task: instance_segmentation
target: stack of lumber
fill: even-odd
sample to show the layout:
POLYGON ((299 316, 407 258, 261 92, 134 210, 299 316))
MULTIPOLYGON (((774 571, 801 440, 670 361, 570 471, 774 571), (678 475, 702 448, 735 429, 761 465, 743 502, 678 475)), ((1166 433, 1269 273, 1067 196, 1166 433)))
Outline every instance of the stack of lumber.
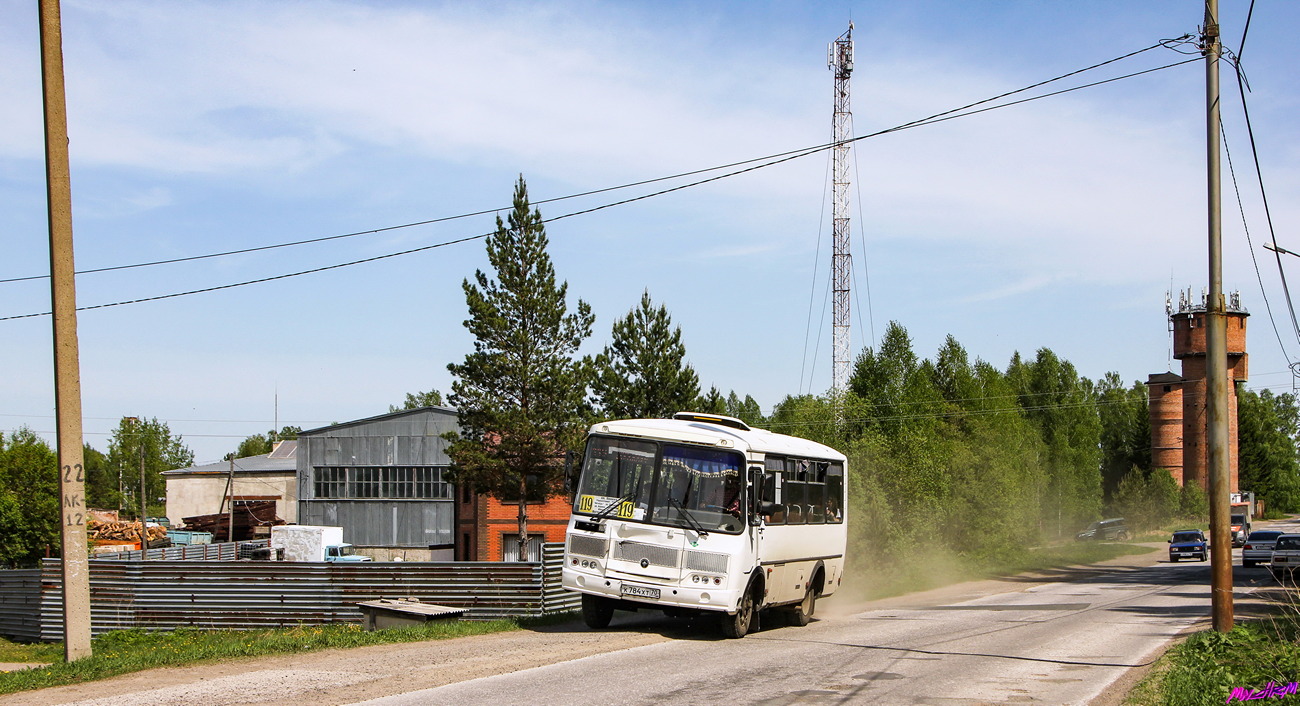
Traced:
MULTIPOLYGON (((87 524, 87 531, 91 540, 98 542, 140 542, 140 522, 116 521, 101 522, 92 517, 87 524)), ((151 525, 146 528, 146 532, 150 546, 155 547, 163 545, 167 537, 166 527, 151 525)))
POLYGON ((229 536, 230 516, 226 513, 205 515, 183 518, 186 529, 213 533, 215 541, 235 541, 254 539, 254 528, 273 525, 284 525, 285 521, 275 516, 275 501, 260 501, 235 506, 233 516, 233 538, 229 536))

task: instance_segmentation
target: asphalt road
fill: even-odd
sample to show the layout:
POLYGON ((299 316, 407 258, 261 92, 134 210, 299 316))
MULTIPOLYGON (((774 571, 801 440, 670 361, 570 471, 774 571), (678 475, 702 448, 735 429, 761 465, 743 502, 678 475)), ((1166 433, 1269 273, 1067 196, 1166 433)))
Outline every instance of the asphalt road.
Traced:
MULTIPOLYGON (((1209 562, 1169 562, 1163 552, 1111 562, 1108 566, 1064 570, 1048 575, 979 582, 878 603, 865 611, 821 617, 809 626, 767 629, 740 640, 723 640, 707 626, 693 626, 641 614, 617 613, 611 629, 671 633, 674 640, 364 702, 389 706, 409 704, 682 704, 733 703, 759 704, 848 703, 937 704, 1040 702, 1058 704, 1089 704, 1129 670, 1147 665, 1178 633, 1209 621, 1209 562)), ((1237 550, 1234 569, 1238 612, 1248 609, 1254 591, 1273 584, 1266 567, 1243 569, 1237 550)))

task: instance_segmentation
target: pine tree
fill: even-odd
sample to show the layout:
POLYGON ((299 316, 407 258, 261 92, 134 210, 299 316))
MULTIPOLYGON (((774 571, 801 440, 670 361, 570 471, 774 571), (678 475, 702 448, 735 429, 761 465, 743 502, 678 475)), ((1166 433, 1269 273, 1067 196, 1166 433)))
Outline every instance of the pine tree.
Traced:
POLYGON ((496 232, 487 239, 486 249, 496 279, 477 270, 474 283, 463 281, 470 317, 463 324, 475 336, 474 351, 460 364, 447 365, 454 378, 448 402, 459 409, 462 436, 451 434, 447 452, 452 460, 451 480, 502 500, 518 500, 519 555, 524 557, 528 540, 527 500, 538 492, 544 496, 559 492, 564 475, 564 451, 578 448, 583 432, 588 366, 573 357, 582 341, 590 335, 594 317, 588 304, 579 299, 575 313, 567 313, 567 283, 558 283, 546 247, 548 242, 540 212, 530 207, 522 175, 515 186, 513 209, 504 224, 498 216, 496 232))
POLYGON ((605 416, 612 418, 667 418, 676 412, 690 409, 699 394, 698 376, 690 364, 685 362, 685 348, 681 341, 681 328, 673 326, 666 306, 654 307, 647 289, 638 306, 613 325, 612 341, 595 360, 596 374, 592 384, 593 393, 605 416))

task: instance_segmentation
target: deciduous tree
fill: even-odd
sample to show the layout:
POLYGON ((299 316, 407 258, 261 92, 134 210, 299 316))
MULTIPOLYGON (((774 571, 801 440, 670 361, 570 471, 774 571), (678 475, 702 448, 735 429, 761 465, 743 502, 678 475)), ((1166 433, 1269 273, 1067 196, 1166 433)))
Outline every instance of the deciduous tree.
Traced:
POLYGON ((226 454, 222 459, 226 461, 236 459, 269 454, 274 448, 276 441, 294 440, 301 431, 301 427, 295 426, 284 426, 278 434, 273 429, 264 434, 255 434, 244 439, 234 452, 226 454))
POLYGON ((148 513, 162 508, 159 499, 165 497, 165 482, 161 475, 163 471, 189 467, 193 464, 195 454, 184 444, 181 435, 172 435, 167 424, 154 418, 149 420, 124 416, 110 438, 107 467, 119 471, 124 495, 124 508, 128 514, 138 515, 142 491, 148 513), (141 489, 141 471, 143 467, 144 487, 141 489))
POLYGON ((412 393, 407 393, 404 401, 401 406, 389 405, 389 413, 393 412, 417 409, 432 406, 441 406, 443 403, 443 397, 440 391, 436 389, 431 389, 427 391, 412 393))
POLYGON ((1274 395, 1269 389, 1258 392, 1242 391, 1238 396, 1239 462, 1239 482, 1241 489, 1255 492, 1264 502, 1265 508, 1285 512, 1300 510, 1300 462, 1297 458, 1297 433, 1300 427, 1300 410, 1292 393, 1274 395))
POLYGON ((0 566, 33 566, 48 548, 57 552, 60 544, 60 511, 61 497, 58 482, 58 464, 56 454, 46 442, 29 429, 22 428, 6 437, 0 433, 0 566))

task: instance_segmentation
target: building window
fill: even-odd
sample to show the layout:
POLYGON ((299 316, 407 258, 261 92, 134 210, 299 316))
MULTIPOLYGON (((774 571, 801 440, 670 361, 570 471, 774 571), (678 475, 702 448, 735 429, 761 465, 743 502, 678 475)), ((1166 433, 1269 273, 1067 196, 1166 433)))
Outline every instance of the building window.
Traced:
POLYGON ((538 562, 542 561, 542 548, 544 539, 541 535, 530 533, 527 545, 525 558, 519 559, 519 534, 504 534, 502 542, 502 560, 507 562, 516 561, 538 562))
POLYGON ((445 467, 404 467, 315 467, 314 472, 314 483, 315 497, 319 499, 453 499, 452 488, 443 478, 445 467))

